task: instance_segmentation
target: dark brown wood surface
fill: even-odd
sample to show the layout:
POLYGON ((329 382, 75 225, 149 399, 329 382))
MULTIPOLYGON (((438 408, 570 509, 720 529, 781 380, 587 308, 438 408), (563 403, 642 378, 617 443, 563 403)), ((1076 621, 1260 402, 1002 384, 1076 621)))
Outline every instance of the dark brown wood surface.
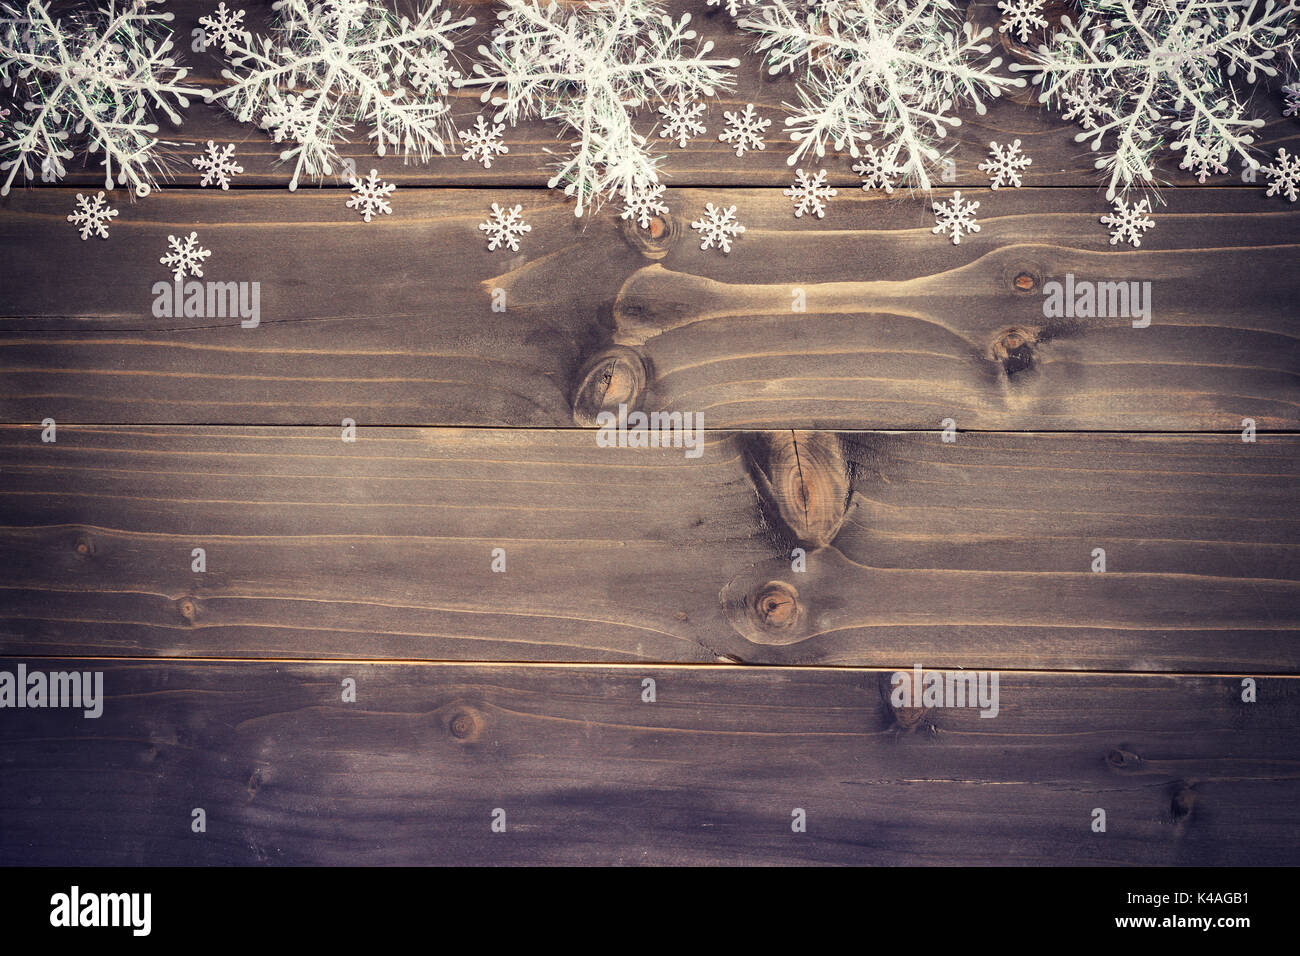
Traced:
POLYGON ((466 666, 358 663, 201 663, 62 660, 48 667, 104 671, 105 704, 98 720, 58 711, 7 713, 3 727, 0 860, 92 864, 661 863, 1072 864, 1269 865, 1292 863, 1300 752, 1295 731, 1300 697, 1294 678, 1262 679, 1256 704, 1242 703, 1238 677, 1003 673, 996 719, 967 708, 900 714, 886 703, 889 672, 790 668, 466 666), (357 702, 342 703, 342 681, 356 680, 357 702), (206 811, 206 833, 191 832, 193 809, 206 811), (806 811, 807 832, 791 832, 795 808, 806 811), (492 812, 505 810, 506 832, 491 832, 492 812), (1106 833, 1090 828, 1097 807, 1106 811, 1106 833), (641 701, 645 678, 655 680, 655 703, 641 701))
MULTIPOLYGON (((343 155, 397 183, 393 215, 361 223, 337 178, 289 194, 276 143, 200 101, 177 129, 162 123, 170 180, 142 202, 117 191, 111 240, 82 242, 66 219, 78 191, 99 187, 93 168, 0 198, 0 669, 103 669, 108 699, 98 721, 64 710, 0 710, 0 863, 445 863, 1296 864, 1299 577, 1300 357, 1296 335, 1300 209, 1233 173, 1199 186, 1168 155, 1156 227, 1137 249, 1109 244, 1093 158, 1068 125, 1021 94, 964 117, 953 138, 954 187, 980 202, 981 231, 955 246, 930 232, 935 220, 922 196, 864 194, 843 154, 823 163, 839 191, 823 220, 793 217, 781 117, 794 85, 764 75, 728 16, 695 0, 672 0, 725 55, 745 56, 734 90, 708 106, 708 133, 684 149, 664 140, 671 212, 652 234, 626 227, 613 206, 581 219, 544 184, 563 134, 539 121, 506 131, 510 152, 486 170, 453 154, 419 166, 347 145, 343 155), (212 252, 204 278, 261 283, 261 325, 242 329, 237 318, 155 318, 152 306, 168 236, 193 231, 212 252), (895 710, 885 700, 889 671, 915 666, 1001 671, 1001 712, 895 710), (592 419, 621 400, 646 410, 703 414, 705 452, 598 448, 592 419), (1044 287, 1069 275, 1090 282, 1151 282, 1152 320, 1045 317, 1044 287), (766 149, 738 159, 717 137, 724 111, 752 103, 773 122, 766 149), (1033 160, 1024 189, 991 191, 979 169, 991 140, 1018 139, 1033 160), (229 192, 199 188, 190 160, 208 139, 235 143, 245 171, 229 192), (708 202, 734 205, 747 230, 728 256, 702 250, 690 224, 708 202), (479 225, 492 203, 521 204, 532 229, 519 252, 488 252, 479 225), (808 810, 808 833, 790 831, 793 808, 808 810), (207 809, 208 833, 190 832, 194 807, 207 809), (345 677, 358 680, 357 703, 339 700, 345 677), (490 832, 495 807, 507 810, 507 833, 490 832), (1107 833, 1092 832, 1093 808, 1107 810, 1107 833), (656 680, 657 702, 641 702, 643 678, 656 680), (505 548, 507 571, 492 572, 492 549, 505 548)), ((1254 97, 1262 151, 1300 153, 1300 122, 1281 117, 1276 89, 1254 97)), ((216 2, 176 0, 174 29, 184 39, 216 2)), ((218 57, 188 52, 198 85, 217 83, 218 57)), ((473 94, 455 100, 462 127, 481 109, 473 94)), ((472 2, 480 40, 495 8, 472 2)), ((993 23, 996 3, 976 2, 969 18, 993 23)))

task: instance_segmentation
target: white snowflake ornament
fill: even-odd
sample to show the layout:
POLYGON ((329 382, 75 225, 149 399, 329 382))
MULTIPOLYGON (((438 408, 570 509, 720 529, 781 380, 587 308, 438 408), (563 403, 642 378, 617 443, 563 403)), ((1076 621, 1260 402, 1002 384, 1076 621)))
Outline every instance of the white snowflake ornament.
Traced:
POLYGON ((990 158, 977 167, 987 173, 991 181, 991 188, 995 190, 1004 185, 1009 185, 1017 189, 1023 185, 1021 175, 1033 161, 1020 150, 1021 141, 1017 138, 1010 146, 1000 146, 996 141, 990 142, 990 158))
POLYGON ((819 171, 811 177, 800 168, 796 172, 796 182, 783 193, 795 203, 795 217, 799 218, 806 212, 811 212, 818 218, 824 218, 827 201, 837 195, 837 190, 827 184, 827 172, 823 170, 819 171))
POLYGON ((175 280, 180 283, 187 274, 199 277, 203 276, 203 262, 211 255, 211 251, 200 246, 197 241, 197 232, 192 232, 183 240, 171 235, 168 236, 168 244, 172 251, 160 258, 159 262, 172 269, 175 280))
POLYGON ((705 113, 705 105, 690 98, 683 92, 679 92, 674 102, 662 104, 657 110, 666 120, 661 127, 660 138, 676 140, 680 148, 685 148, 688 142, 695 136, 706 132, 706 128, 699 118, 705 113))
POLYGON ((375 214, 391 214, 392 208, 387 198, 394 192, 396 185, 379 180, 376 169, 372 169, 368 177, 363 180, 356 177, 350 177, 351 190, 357 194, 346 202, 346 207, 360 211, 364 222, 370 222, 375 214))
POLYGON ((981 204, 976 201, 963 200, 960 191, 955 191, 949 203, 933 202, 933 208, 937 223, 931 231, 935 234, 943 234, 950 237, 954 245, 959 244, 963 235, 979 232, 981 228, 976 219, 976 212, 981 204))
POLYGON ((495 250, 503 245, 513 251, 518 251, 520 238, 533 228, 522 218, 522 205, 517 205, 507 210, 494 202, 491 206, 491 212, 487 220, 477 227, 488 235, 488 251, 495 250))
POLYGON ((869 144, 863 147, 860 161, 851 167, 862 179, 862 190, 867 191, 878 188, 883 190, 888 194, 892 194, 897 180, 903 172, 896 162, 897 147, 889 147, 879 152, 869 144))
POLYGON ((224 2, 220 2, 214 12, 204 17, 200 17, 198 21, 203 27, 205 43, 210 46, 220 46, 223 50, 230 51, 236 44, 248 42, 249 33, 243 25, 245 10, 232 11, 227 8, 224 2))
POLYGON ((1272 181, 1267 191, 1266 196, 1285 195, 1290 202, 1296 202, 1300 192, 1300 156, 1290 156, 1286 149, 1280 149, 1274 165, 1265 166, 1261 169, 1272 181))
POLYGON ((1135 247, 1140 247, 1143 233, 1154 226, 1156 222, 1147 216, 1150 210, 1149 200, 1143 199, 1130 206, 1122 197, 1113 201, 1113 212, 1101 218, 1100 222, 1110 227, 1110 244, 1115 245, 1123 241, 1128 242, 1135 247))
POLYGON ((79 193, 76 195, 77 209, 67 216, 67 221, 80 226, 80 239, 85 240, 93 234, 103 239, 109 238, 108 227, 112 219, 118 215, 118 210, 111 208, 106 201, 104 192, 100 191, 97 196, 91 198, 79 193))
POLYGON ((191 160, 192 165, 203 173, 199 186, 206 187, 215 182, 224 190, 228 190, 234 175, 242 173, 244 168, 234 162, 234 144, 229 144, 223 149, 217 148, 211 139, 207 143, 205 154, 191 160))
POLYGON ((508 153, 508 147, 503 143, 504 124, 487 124, 480 114, 473 129, 460 131, 459 135, 466 148, 461 157, 463 161, 477 160, 486 168, 490 168, 494 157, 508 153))
POLYGON ((725 254, 730 252, 732 240, 745 232, 745 228, 736 218, 736 205, 723 209, 707 202, 705 211, 702 217, 692 222, 691 227, 701 232, 701 250, 707 250, 716 246, 725 254))
POLYGON ((733 19, 737 18, 741 8, 755 5, 760 0, 706 0, 708 6, 717 6, 726 10, 733 19))
POLYGON ((665 189, 664 185, 652 184, 641 184, 625 202, 621 217, 625 220, 634 220, 642 229, 649 228, 652 218, 669 213, 668 206, 662 200, 665 189))
POLYGON ((1228 172, 1227 160, 1229 157, 1226 150, 1219 154, 1210 153, 1209 148, 1194 144, 1189 144, 1180 163, 1180 168, 1191 171, 1197 178, 1199 183, 1204 184, 1211 176, 1224 174, 1228 172))
POLYGON ((1042 15, 1042 0, 999 0, 998 5, 1004 16, 999 26, 999 31, 1017 33, 1020 43, 1027 43, 1033 30, 1047 27, 1048 22, 1042 15))
POLYGON ((1284 98, 1283 116, 1288 117, 1293 116, 1300 117, 1300 84, 1294 84, 1281 87, 1284 98))
POLYGON ((773 120, 757 117, 753 103, 749 103, 742 112, 724 111, 726 127, 719 135, 718 140, 731 144, 735 150, 737 157, 742 157, 747 149, 765 150, 763 133, 771 124, 773 120))

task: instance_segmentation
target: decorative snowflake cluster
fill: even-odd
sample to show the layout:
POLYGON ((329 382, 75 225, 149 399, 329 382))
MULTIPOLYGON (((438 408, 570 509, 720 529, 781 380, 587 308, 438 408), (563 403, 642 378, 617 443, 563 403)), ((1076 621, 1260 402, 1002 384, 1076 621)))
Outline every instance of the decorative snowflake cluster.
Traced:
POLYGON ((229 144, 223 149, 217 148, 212 140, 208 140, 205 154, 191 160, 192 165, 203 173, 199 185, 205 187, 217 182, 222 190, 228 190, 234 176, 244 171, 242 166, 237 165, 234 161, 235 144, 229 144))
POLYGON ((278 0, 272 5, 281 15, 270 36, 254 37, 234 25, 223 29, 216 20, 208 28, 209 42, 220 44, 231 66, 221 72, 227 85, 208 94, 208 100, 223 105, 242 122, 257 121, 277 143, 288 143, 279 158, 295 164, 289 188, 295 190, 303 173, 314 178, 330 174, 341 162, 337 146, 358 123, 367 126, 376 151, 381 157, 391 149, 406 158, 444 155, 455 138, 447 96, 460 75, 450 60, 456 32, 475 23, 473 18, 453 20, 450 11, 439 11, 440 0, 426 0, 413 18, 395 15, 384 0, 278 0))
POLYGON ((723 111, 726 124, 724 131, 719 134, 718 140, 731 144, 735 150, 737 157, 742 157, 747 149, 755 149, 761 151, 766 148, 763 135, 773 120, 758 117, 755 112, 754 105, 750 102, 742 112, 723 111))
POLYGON ((522 205, 516 205, 507 210, 494 202, 491 207, 491 212, 487 220, 479 225, 479 229, 487 234, 489 252, 503 246, 517 252, 520 240, 524 234, 531 231, 532 227, 522 218, 522 205))
POLYGON ((172 269, 174 278, 178 282, 182 281, 187 274, 199 277, 203 277, 203 262, 211 255, 211 251, 200 246, 197 241, 197 232, 191 232, 187 238, 181 239, 171 235, 168 236, 168 244, 172 251, 160 258, 160 262, 172 269))
POLYGON ((1024 154, 1020 149, 1021 141, 1017 139, 1009 146, 1001 146, 995 141, 990 143, 990 158, 977 167, 987 173, 991 181, 991 188, 995 190, 1004 185, 1010 185, 1018 189, 1023 185, 1021 175, 1028 166, 1032 164, 1032 159, 1024 154))
POLYGON ((818 171, 814 176, 810 176, 801 169, 797 169, 795 184, 783 191, 796 205, 794 214, 797 218, 802 217, 805 212, 811 212, 818 218, 824 218, 827 201, 837 195, 837 190, 828 185, 826 170, 818 171))
POLYGON ((374 168, 366 179, 350 177, 351 190, 357 194, 346 202, 346 206, 361 212, 364 222, 370 222, 375 214, 391 214, 392 208, 388 200, 397 186, 380 180, 374 168))
POLYGON ((471 130, 462 130, 459 135, 465 147, 462 157, 463 161, 477 160, 486 168, 490 168, 494 157, 508 153, 508 147, 503 143, 504 124, 488 125, 480 114, 471 130))
POLYGON ((976 33, 951 0, 919 0, 909 3, 866 0, 760 0, 739 23, 742 28, 758 35, 757 49, 766 55, 769 73, 796 73, 799 99, 785 123, 796 146, 787 162, 793 166, 810 152, 821 158, 829 146, 859 158, 865 142, 878 134, 908 182, 925 190, 931 187, 930 173, 941 157, 939 145, 949 131, 961 124, 954 109, 965 102, 984 114, 983 96, 999 96, 1004 89, 1025 85, 1024 80, 999 74, 1000 58, 987 59, 992 26, 976 33))
POLYGON ((531 114, 562 123, 572 131, 571 150, 548 183, 576 200, 575 216, 616 193, 628 200, 639 185, 659 182, 658 159, 650 154, 647 137, 635 130, 632 118, 645 103, 671 103, 679 97, 711 96, 730 87, 729 69, 738 66, 738 60, 709 58, 713 43, 697 44, 689 13, 675 21, 663 13, 656 0, 595 0, 577 6, 543 5, 535 0, 505 0, 498 29, 491 43, 478 49, 486 62, 474 65, 473 75, 458 82, 463 87, 483 87, 482 100, 498 108, 494 121, 514 124, 531 114))
POLYGON ((711 203, 706 203, 706 209, 701 218, 692 222, 691 226, 701 233, 701 250, 717 247, 725 254, 730 252, 732 240, 745 232, 745 227, 736 219, 736 205, 725 208, 716 207, 711 203))
POLYGON ((1205 176, 1224 169, 1233 153, 1254 169, 1259 165, 1249 150, 1254 138, 1250 131, 1264 124, 1245 115, 1245 104, 1228 80, 1241 72, 1250 84, 1261 74, 1272 78, 1295 59, 1295 36, 1290 22, 1300 8, 1295 3, 1253 0, 1080 0, 1084 14, 1076 21, 1062 17, 1062 29, 1037 51, 1033 64, 1012 64, 1011 70, 1032 71, 1041 99, 1084 127, 1075 139, 1087 141, 1098 156, 1096 166, 1108 175, 1107 199, 1136 186, 1155 186, 1157 155, 1166 147, 1184 151, 1183 166, 1205 176))
POLYGON ((933 202, 933 209, 937 221, 931 232, 937 235, 942 234, 950 237, 954 245, 959 244, 963 235, 979 232, 981 228, 976 219, 976 213, 980 205, 977 201, 962 200, 961 191, 955 191, 949 203, 933 202))
POLYGON ((158 128, 151 115, 158 111, 174 124, 182 121, 179 113, 199 91, 183 83, 188 71, 176 64, 170 30, 159 25, 171 21, 173 14, 153 12, 162 0, 105 0, 98 9, 56 16, 44 0, 31 0, 23 8, 0 3, 0 78, 17 113, 0 141, 0 172, 8 170, 0 195, 7 194, 19 172, 26 179, 61 180, 74 153, 74 143, 83 143, 88 156, 100 155, 105 171, 105 189, 124 184, 143 197, 153 188, 159 163, 156 153, 158 128))
POLYGON ((97 196, 92 199, 80 193, 76 194, 77 209, 67 216, 67 221, 79 226, 81 239, 86 240, 93 234, 106 240, 109 236, 108 227, 112 219, 118 215, 118 210, 111 208, 107 203, 104 192, 100 191, 97 196))
POLYGON ((1122 241, 1128 242, 1135 247, 1139 247, 1144 232, 1155 225, 1154 221, 1147 216, 1151 211, 1148 199, 1138 200, 1131 206, 1122 197, 1113 201, 1113 212, 1101 218, 1100 222, 1110 227, 1110 244, 1115 245, 1122 241))

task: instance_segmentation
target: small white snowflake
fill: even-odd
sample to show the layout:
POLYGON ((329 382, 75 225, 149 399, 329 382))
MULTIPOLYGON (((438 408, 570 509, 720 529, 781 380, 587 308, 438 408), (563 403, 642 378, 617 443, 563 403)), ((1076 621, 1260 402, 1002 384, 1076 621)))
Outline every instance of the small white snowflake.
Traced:
POLYGON ((1197 177, 1199 182, 1204 184, 1210 176, 1228 173, 1228 167, 1226 163, 1228 157, 1226 145, 1221 154, 1217 155, 1213 153, 1207 148, 1195 142, 1185 144, 1183 158, 1180 163, 1180 168, 1191 171, 1197 177))
POLYGON ((208 140, 205 155, 192 159, 191 164, 204 173, 200 181, 200 186, 207 187, 215 181, 224 190, 228 190, 233 176, 243 172, 243 168, 234 162, 234 143, 222 149, 217 148, 212 140, 208 140))
POLYGON ((360 211, 364 221, 370 222, 375 214, 391 214, 392 208, 387 199, 397 187, 381 180, 377 177, 377 170, 373 169, 364 181, 355 177, 350 177, 351 190, 357 194, 346 202, 347 207, 360 211))
POLYGON ((109 237, 108 228, 112 219, 118 215, 118 210, 112 208, 107 204, 104 191, 100 191, 93 199, 78 193, 76 197, 78 208, 67 216, 67 221, 76 224, 80 227, 80 238, 85 241, 94 233, 105 240, 109 237))
POLYGON ((199 18, 198 22, 204 27, 204 40, 207 45, 220 45, 224 50, 229 51, 239 44, 246 44, 250 36, 248 31, 243 28, 242 22, 246 12, 242 10, 228 10, 224 2, 220 2, 213 14, 199 18))
POLYGON ((408 73, 415 89, 424 96, 432 91, 440 95, 448 94, 459 77, 459 73, 454 67, 446 50, 438 49, 431 52, 424 52, 414 57, 408 67, 408 73))
POLYGON ((1280 149, 1277 156, 1276 164, 1261 168, 1273 181, 1267 191, 1266 196, 1285 195, 1289 201, 1296 202, 1300 194, 1300 156, 1290 156, 1286 149, 1280 149))
POLYGON ((723 253, 729 253, 732 239, 738 237, 745 232, 745 227, 735 218, 736 206, 732 206, 725 209, 717 208, 711 203, 707 203, 704 215, 691 223, 692 228, 700 231, 702 239, 701 249, 705 250, 718 246, 723 253))
POLYGON ((488 246, 489 252, 503 245, 516 252, 519 248, 519 241, 523 234, 531 231, 531 226, 522 217, 522 205, 516 205, 508 210, 493 202, 488 220, 480 224, 478 228, 486 233, 489 239, 488 246))
POLYGON ((705 111, 705 105, 688 97, 684 91, 679 91, 674 103, 666 103, 658 107, 658 111, 665 119, 660 134, 660 138, 676 140, 680 148, 685 148, 690 139, 706 132, 706 127, 699 119, 705 111))
POLYGON ((801 169, 796 169, 796 182, 783 192, 796 204, 795 213, 796 218, 802 217, 805 212, 811 212, 818 218, 824 218, 827 201, 837 195, 837 190, 827 184, 827 172, 823 170, 817 172, 815 176, 810 176, 801 169))
POLYGON ((865 192, 875 188, 883 189, 887 194, 892 194, 897 179, 903 174, 903 169, 896 163, 897 147, 892 147, 878 153, 873 146, 866 145, 860 161, 852 166, 852 170, 860 175, 863 182, 861 187, 865 192))
POLYGON ((1074 88, 1067 90, 1064 94, 1064 103, 1067 108, 1062 112, 1062 118, 1068 121, 1076 121, 1086 130, 1098 129, 1101 119, 1115 115, 1106 102, 1109 92, 1106 88, 1096 86, 1089 75, 1085 75, 1074 88))
POLYGON ((976 221, 976 212, 980 206, 979 202, 963 201, 960 191, 955 191, 949 203, 932 203, 937 223, 931 231, 935 234, 944 234, 951 237, 953 244, 959 244, 963 235, 979 232, 981 227, 976 221))
POLYGON ((1294 84, 1281 87, 1284 98, 1283 117, 1293 116, 1300 117, 1300 84, 1294 84))
POLYGON ((179 283, 188 274, 198 277, 203 277, 203 261, 211 255, 211 251, 197 244, 197 232, 193 232, 183 240, 171 235, 168 236, 168 242, 171 252, 160 258, 159 262, 172 269, 174 277, 179 283))
POLYGON ((706 0, 708 6, 718 6, 725 9, 733 19, 738 18, 740 9, 747 6, 752 6, 759 2, 759 0, 706 0))
POLYGON ((634 219, 641 228, 648 228, 653 217, 664 215, 669 211, 667 205, 661 200, 666 187, 656 184, 639 184, 627 198, 620 218, 625 220, 634 219))
POLYGON ((261 118, 260 125, 270 132, 274 142, 299 141, 311 135, 314 122, 311 106, 304 95, 290 94, 282 97, 278 90, 272 90, 269 97, 268 111, 261 118))
POLYGON ((735 148, 737 157, 741 157, 747 149, 763 150, 765 146, 762 134, 771 125, 772 120, 759 118, 754 111, 754 105, 750 102, 742 112, 723 111, 726 122, 726 128, 718 137, 720 141, 728 142, 735 148))
POLYGON ((489 126, 482 115, 478 115, 474 129, 460 131, 460 138, 466 146, 461 158, 465 161, 478 160, 486 168, 490 168, 494 156, 508 153, 508 147, 503 144, 504 124, 496 124, 489 126))
POLYGON ((1049 22, 1041 15, 1042 0, 999 0, 998 5, 1004 16, 999 28, 1000 32, 1018 32, 1018 37, 1021 43, 1027 43, 1031 32, 1035 29, 1045 28, 1049 22))
POLYGON ((1148 199, 1142 199, 1131 206, 1122 198, 1118 198, 1113 202, 1114 212, 1101 218, 1100 222, 1110 227, 1110 244, 1115 245, 1122 241, 1126 241, 1139 248, 1144 231, 1155 226, 1154 221, 1146 216, 1151 212, 1148 199))
POLYGON ((977 167, 989 175, 992 189, 996 190, 1003 185, 1010 185, 1018 189, 1023 185, 1021 175, 1033 161, 1020 150, 1021 141, 1017 139, 1009 146, 1000 146, 996 141, 990 142, 990 159, 977 167))

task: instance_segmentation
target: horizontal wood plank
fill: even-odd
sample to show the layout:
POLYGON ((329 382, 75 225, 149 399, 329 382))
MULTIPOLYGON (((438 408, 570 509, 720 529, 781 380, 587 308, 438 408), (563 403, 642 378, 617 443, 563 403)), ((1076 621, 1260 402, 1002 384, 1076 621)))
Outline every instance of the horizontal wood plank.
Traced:
POLYGON ((1295 679, 1261 679, 1256 703, 1242 703, 1241 678, 1002 673, 996 718, 965 707, 896 712, 888 702, 888 673, 791 669, 499 667, 350 664, 33 661, 30 669, 103 671, 104 703, 97 720, 69 710, 6 710, 0 720, 0 864, 729 864, 1028 865, 1296 865, 1300 698, 1295 679), (342 681, 356 681, 356 703, 341 702, 342 681), (205 810, 206 833, 191 832, 194 808, 205 810), (807 832, 791 831, 795 808, 806 811, 807 832), (655 681, 655 703, 642 702, 645 678, 655 681), (490 830, 496 809, 504 810, 505 833, 490 830), (1105 833, 1091 829, 1097 808, 1105 811, 1105 833))
POLYGON ((776 190, 673 190, 663 235, 653 239, 608 211, 576 222, 562 201, 538 191, 399 190, 393 215, 363 224, 337 193, 172 193, 126 208, 108 240, 82 242, 64 218, 74 199, 70 190, 29 191, 0 202, 0 255, 6 263, 0 335, 0 421, 333 424, 348 416, 366 424, 571 426, 585 373, 610 348, 628 350, 646 382, 633 401, 648 409, 700 412, 708 427, 936 428, 945 417, 977 429, 1227 430, 1250 418, 1263 430, 1300 426, 1300 353, 1294 328, 1300 207, 1233 190, 1174 191, 1141 249, 1110 245, 1098 218, 1104 205, 1092 190, 982 191, 981 231, 956 246, 932 234, 933 216, 916 200, 847 195, 834 200, 825 220, 795 219, 789 201, 776 190), (204 273, 210 281, 260 283, 260 326, 242 329, 238 316, 156 318, 154 284, 167 281, 167 236, 193 231, 212 253, 204 273), (1046 289, 1070 278, 1095 283, 1149 283, 1150 327, 1132 304, 1100 318, 1045 316, 1046 289), (480 229, 491 202, 520 203, 533 228, 519 253, 489 252, 480 229), (728 255, 702 250, 690 223, 708 203, 734 205, 747 230, 728 255))
POLYGON ((591 431, 359 428, 356 443, 344 443, 339 429, 60 426, 55 443, 42 443, 38 427, 0 428, 0 643, 8 654, 558 661, 644 661, 897 666, 915 661, 949 667, 1294 672, 1300 667, 1300 583, 1294 495, 1300 464, 1300 437, 1262 436, 1253 445, 1234 435, 1185 436, 963 433, 950 445, 937 434, 794 435, 803 448, 771 444, 792 434, 710 432, 696 460, 675 448, 600 448, 591 431), (795 571, 790 555, 802 542, 807 570, 795 571), (192 570, 194 548, 205 548, 206 571, 192 570), (491 570, 495 548, 505 549, 505 573, 491 570), (828 517, 819 529, 804 519, 811 511, 828 517), (1095 572, 1096 548, 1105 550, 1105 573, 1095 572))
MULTIPOLYGON (((751 51, 754 38, 737 30, 731 17, 699 0, 672 0, 664 6, 675 16, 690 12, 701 39, 713 41, 717 57, 739 57, 735 89, 709 101, 705 120, 708 131, 683 147, 654 135, 654 112, 642 111, 637 124, 666 157, 665 170, 671 183, 679 186, 788 185, 793 175, 786 161, 792 147, 782 126, 787 104, 799 101, 795 83, 790 76, 768 77, 762 58, 751 51), (724 112, 741 110, 752 102, 760 115, 773 121, 764 150, 747 152, 741 159, 717 137, 724 124, 724 112)), ((1074 141, 1080 129, 1037 103, 1034 91, 1026 89, 990 102, 983 117, 973 107, 958 110, 962 125, 951 133, 954 186, 986 186, 988 178, 977 167, 987 159, 989 142, 1018 140, 1034 161, 1024 180, 1029 186, 1098 186, 1099 179, 1088 144, 1074 141)), ((426 163, 376 156, 364 129, 357 129, 339 152, 363 173, 376 167, 388 181, 408 185, 449 185, 469 182, 500 187, 543 186, 568 144, 562 127, 533 119, 505 131, 509 153, 495 160, 490 170, 461 159, 459 145, 426 163)), ((282 147, 254 124, 242 124, 200 98, 187 110, 179 126, 159 116, 164 188, 197 185, 201 174, 189 163, 210 139, 222 144, 235 143, 243 170, 239 185, 287 186, 292 172, 277 160, 282 147)), ((224 63, 216 51, 194 52, 189 48, 199 20, 217 6, 209 0, 173 0, 168 4, 183 61, 192 70, 189 81, 202 91, 218 88, 224 63)), ((1272 156, 1280 147, 1300 154, 1300 125, 1281 115, 1281 97, 1275 90, 1252 99, 1252 114, 1266 120, 1256 137, 1262 155, 1272 156)), ((476 47, 490 36, 497 8, 491 0, 467 0, 450 7, 478 21, 457 45, 456 58, 465 71, 477 60, 476 47)), ((476 116, 492 108, 480 104, 478 90, 463 90, 452 94, 453 115, 460 129, 472 127, 476 116)), ((848 153, 833 153, 821 162, 836 185, 851 187, 859 182, 848 153)), ((1161 160, 1160 181, 1189 186, 1197 180, 1177 166, 1181 155, 1170 152, 1161 160)), ((1000 16, 994 0, 971 3, 968 16, 975 25, 997 25, 1000 16)), ((65 184, 103 185, 102 167, 71 165, 65 184)), ((248 22, 261 30, 268 20, 269 4, 237 3, 226 6, 248 10, 248 22)), ((998 33, 993 40, 1000 56, 1022 59, 1024 50, 998 33)), ((1217 177, 1214 183, 1245 188, 1235 163, 1232 175, 1217 177)), ((344 178, 328 177, 325 185, 346 185, 344 178)))

